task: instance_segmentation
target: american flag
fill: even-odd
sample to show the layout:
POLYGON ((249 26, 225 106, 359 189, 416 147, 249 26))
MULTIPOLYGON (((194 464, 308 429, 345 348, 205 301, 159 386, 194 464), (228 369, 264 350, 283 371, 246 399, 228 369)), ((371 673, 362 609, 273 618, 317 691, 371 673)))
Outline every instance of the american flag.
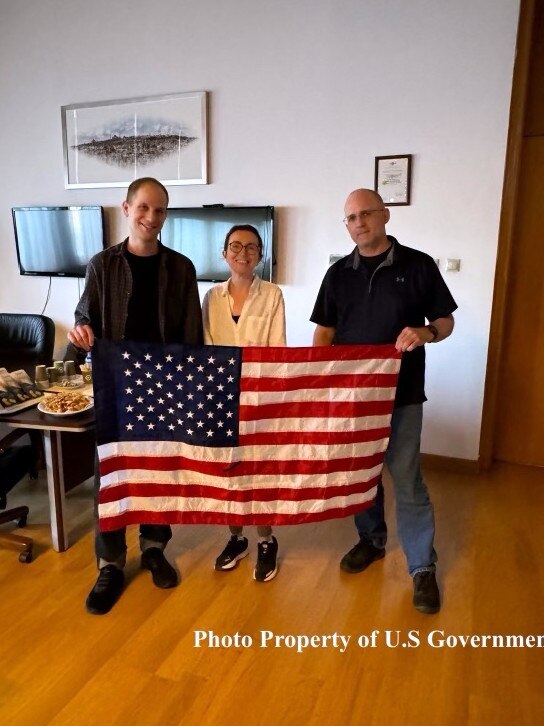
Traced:
POLYGON ((100 464, 99 521, 101 530, 113 530, 130 524, 217 523, 236 525, 261 524, 294 524, 318 521, 348 515, 373 504, 387 443, 401 357, 393 346, 253 347, 164 345, 96 340, 92 353, 98 451, 100 464))

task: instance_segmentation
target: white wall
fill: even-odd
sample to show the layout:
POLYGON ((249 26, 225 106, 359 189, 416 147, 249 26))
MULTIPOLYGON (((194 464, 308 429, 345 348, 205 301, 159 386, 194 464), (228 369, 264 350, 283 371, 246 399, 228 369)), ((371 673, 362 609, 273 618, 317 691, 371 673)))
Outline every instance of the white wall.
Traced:
MULTIPOLYGON (((462 258, 462 272, 445 276, 460 308, 453 338, 428 350, 426 418, 422 450, 440 455, 476 459, 478 449, 518 7, 518 0, 311 0, 264 2, 257 0, 155 0, 92 0, 1 0, 0 11, 0 310, 42 312, 49 279, 20 277, 18 273, 10 213, 11 206, 39 204, 101 204, 107 207, 114 242, 124 234, 117 208, 123 194, 119 188, 64 190, 60 105, 196 90, 210 91, 210 185, 170 187, 172 206, 210 204, 274 204, 279 210, 279 278, 287 302, 289 343, 310 344, 313 327, 308 321, 329 253, 348 253, 353 246, 341 222, 344 197, 355 187, 373 185, 374 156, 404 153, 415 154, 412 206, 393 208, 388 230, 402 241, 442 259, 449 256, 462 258)), ((58 346, 63 342, 79 294, 77 281, 54 279, 47 310, 58 327, 58 346)))

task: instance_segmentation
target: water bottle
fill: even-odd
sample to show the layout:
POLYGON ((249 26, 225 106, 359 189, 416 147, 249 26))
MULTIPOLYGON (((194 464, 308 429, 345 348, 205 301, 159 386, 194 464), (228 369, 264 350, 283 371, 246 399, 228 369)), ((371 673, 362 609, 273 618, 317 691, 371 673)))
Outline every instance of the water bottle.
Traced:
POLYGON ((91 352, 89 351, 86 356, 84 364, 79 367, 83 376, 83 380, 84 384, 92 384, 92 365, 91 352))

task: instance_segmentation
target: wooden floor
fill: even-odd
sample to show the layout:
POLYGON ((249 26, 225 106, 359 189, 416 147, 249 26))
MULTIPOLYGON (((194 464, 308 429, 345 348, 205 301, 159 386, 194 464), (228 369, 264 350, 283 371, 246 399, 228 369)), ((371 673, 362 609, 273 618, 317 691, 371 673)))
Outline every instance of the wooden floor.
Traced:
POLYGON ((457 635, 544 635, 544 580, 543 553, 544 471, 501 466, 482 477, 427 471, 427 479, 436 508, 442 611, 433 617, 417 613, 411 605, 411 586, 392 523, 387 557, 360 575, 346 575, 338 569, 338 559, 356 540, 351 520, 278 529, 282 569, 273 583, 257 584, 251 579, 255 546, 254 530, 249 533, 253 553, 232 573, 215 573, 211 567, 226 537, 220 527, 177 527, 168 551, 184 577, 176 590, 160 591, 152 586, 149 573, 139 571, 135 531, 129 532, 128 586, 119 603, 107 617, 89 616, 84 609, 84 599, 95 578, 91 530, 92 504, 90 486, 84 485, 69 495, 69 516, 74 526, 75 545, 61 555, 50 548, 44 482, 22 484, 10 494, 10 505, 25 500, 33 507, 27 531, 37 540, 36 557, 30 565, 19 564, 16 552, 0 549, 0 723, 15 726, 197 724, 399 724, 479 725, 543 723, 544 648, 464 648, 457 635), (280 636, 352 636, 345 653, 328 645, 297 652, 286 639, 261 648, 261 630, 280 636), (251 647, 195 647, 195 631, 211 631, 218 636, 251 636, 251 647), (359 648, 357 638, 379 630, 374 647, 359 648), (418 647, 394 647, 399 630, 401 639, 418 647), (449 637, 457 646, 432 647, 449 637))

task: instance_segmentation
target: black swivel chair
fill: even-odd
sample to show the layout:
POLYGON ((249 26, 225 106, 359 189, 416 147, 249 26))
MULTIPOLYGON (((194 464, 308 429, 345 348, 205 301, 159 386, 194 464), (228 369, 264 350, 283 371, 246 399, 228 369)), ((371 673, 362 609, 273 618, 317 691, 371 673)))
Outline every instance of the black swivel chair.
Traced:
MULTIPOLYGON (((54 349, 55 327, 51 318, 41 315, 6 313, 0 313, 0 366, 9 370, 24 369, 33 379, 35 366, 39 364, 51 365, 54 349)), ((26 474, 36 475, 37 462, 42 456, 41 439, 38 432, 15 429, 0 440, 0 510, 5 509, 7 492, 26 474), (26 435, 30 437, 31 445, 14 446, 15 441, 26 435)), ((0 531, 0 540, 23 548, 19 558, 23 562, 30 562, 32 558, 32 539, 17 534, 0 531)), ((0 525, 14 520, 19 526, 24 528, 29 509, 25 506, 0 512, 0 525)))
MULTIPOLYGON (((22 429, 16 429, 9 434, 0 441, 0 510, 4 510, 7 503, 6 495, 27 473, 36 478, 37 451, 33 443, 20 446, 13 446, 12 444, 27 433, 22 429)), ((10 532, 0 531, 0 542, 22 548, 19 558, 21 562, 28 563, 32 560, 33 542, 31 538, 10 532)), ((28 506, 18 506, 5 511, 0 511, 0 524, 16 521, 18 527, 25 527, 29 510, 28 506)))
POLYGON ((46 316, 34 314, 0 313, 0 366, 10 371, 23 368, 33 378, 36 365, 42 364, 51 365, 53 355, 55 335, 55 326, 53 320, 46 316))

